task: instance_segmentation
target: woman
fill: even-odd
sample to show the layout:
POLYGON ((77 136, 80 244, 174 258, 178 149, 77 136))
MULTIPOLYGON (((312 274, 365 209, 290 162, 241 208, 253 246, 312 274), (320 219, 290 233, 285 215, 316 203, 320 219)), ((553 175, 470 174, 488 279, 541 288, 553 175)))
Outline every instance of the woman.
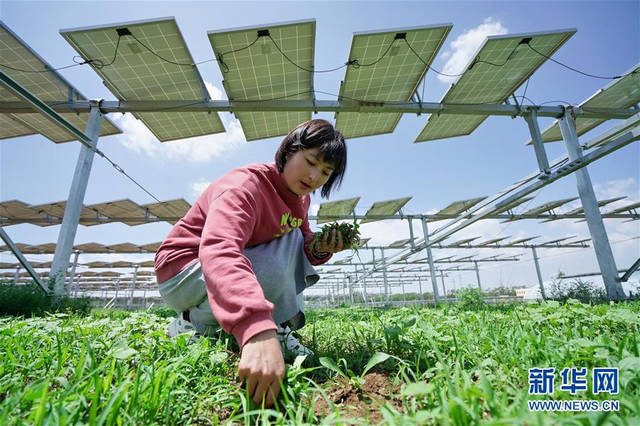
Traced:
POLYGON ((299 301, 303 289, 318 280, 312 266, 324 263, 335 253, 343 249, 341 234, 326 235, 317 243, 308 221, 309 194, 320 187, 322 197, 327 198, 334 187, 340 185, 346 169, 346 146, 343 136, 328 121, 317 119, 301 123, 284 138, 275 156, 275 164, 254 164, 233 170, 212 183, 202 194, 184 217, 178 221, 156 253, 155 268, 160 292, 169 306, 182 313, 169 327, 168 334, 172 336, 194 328, 203 334, 219 324, 224 331, 234 335, 241 349, 238 373, 241 380, 246 380, 249 393, 258 404, 264 397, 266 406, 272 405, 280 390, 280 382, 285 372, 281 341, 288 347, 297 347, 299 353, 312 353, 288 334, 279 340, 277 332, 286 321, 300 325, 301 308, 299 301))

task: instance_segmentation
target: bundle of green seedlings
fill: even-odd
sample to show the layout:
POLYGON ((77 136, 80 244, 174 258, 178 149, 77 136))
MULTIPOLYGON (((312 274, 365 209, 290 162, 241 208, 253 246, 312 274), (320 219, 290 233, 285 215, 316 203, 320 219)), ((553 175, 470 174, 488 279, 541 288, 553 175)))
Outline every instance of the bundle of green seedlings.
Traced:
MULTIPOLYGON (((316 233, 314 244, 319 244, 325 237, 328 233, 329 239, 335 229, 342 235, 343 247, 352 249, 357 251, 361 241, 359 229, 359 225, 355 219, 353 223, 340 223, 334 222, 326 224, 322 227, 320 232, 316 233)), ((338 240, 338 235, 336 232, 336 243, 338 240)))

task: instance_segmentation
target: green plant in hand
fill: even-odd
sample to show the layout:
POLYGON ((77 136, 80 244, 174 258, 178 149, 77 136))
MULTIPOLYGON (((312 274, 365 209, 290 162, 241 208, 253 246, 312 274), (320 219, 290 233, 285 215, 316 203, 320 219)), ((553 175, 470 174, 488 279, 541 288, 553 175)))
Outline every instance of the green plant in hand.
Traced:
MULTIPOLYGON (((322 227, 320 232, 316 233, 314 244, 319 244, 328 233, 330 237, 335 229, 342 235, 343 247, 357 250, 361 241, 360 237, 359 226, 355 219, 353 223, 340 223, 334 222, 327 224, 322 227)), ((337 233, 335 238, 338 238, 337 233)))

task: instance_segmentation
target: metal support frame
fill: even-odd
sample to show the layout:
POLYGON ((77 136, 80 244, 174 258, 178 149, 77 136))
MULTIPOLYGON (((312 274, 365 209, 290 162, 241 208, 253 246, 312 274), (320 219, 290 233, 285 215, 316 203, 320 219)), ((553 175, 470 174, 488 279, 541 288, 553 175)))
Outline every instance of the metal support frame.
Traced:
POLYGON ((50 292, 43 282, 41 278, 22 254, 19 249, 15 245, 9 236, 1 226, 0 228, 0 237, 5 243, 10 250, 18 260, 21 265, 23 266, 32 278, 45 293, 49 294, 50 292))
POLYGON ((479 289, 482 290, 480 276, 479 272, 478 261, 474 261, 475 269, 477 280, 477 284, 479 289))
POLYGON ((537 117, 537 112, 536 108, 530 108, 529 113, 523 116, 528 125, 532 140, 539 168, 542 174, 540 178, 547 177, 550 172, 549 164, 546 152, 539 127, 537 117))
POLYGON ((539 261, 535 247, 531 247, 532 251, 533 258, 536 270, 539 286, 542 298, 545 300, 547 299, 543 283, 539 261))
POLYGON ((87 125, 86 132, 90 139, 90 148, 85 145, 81 146, 67 202, 52 264, 50 277, 55 278, 54 290, 57 295, 65 294, 64 281, 82 209, 89 178, 102 124, 102 115, 97 102, 94 102, 87 125))
POLYGON ((427 220, 423 218, 421 219, 425 244, 425 250, 427 254, 432 286, 433 290, 435 307, 439 302, 439 297, 436 278, 434 265, 431 247, 429 243, 429 234, 427 220))
POLYGON ((384 253, 384 248, 380 248, 382 261, 383 274, 384 286, 385 297, 386 301, 389 301, 389 294, 388 283, 387 270, 386 261, 384 253))
POLYGON ((139 267, 139 265, 135 265, 132 279, 131 288, 131 294, 129 306, 133 304, 134 297, 135 285, 137 280, 137 276, 139 267))
MULTIPOLYGON (((610 300, 618 300, 626 298, 619 280, 617 269, 604 224, 601 216, 587 167, 575 171, 578 192, 581 200, 597 259, 602 275, 607 295, 610 300)), ((562 117, 558 120, 569 158, 573 162, 580 161, 583 157, 575 127, 575 123, 571 113, 573 109, 567 109, 562 117)))
MULTIPOLYGON (((512 117, 528 115, 530 110, 536 108, 537 116, 555 118, 563 114, 563 106, 520 106, 505 104, 452 104, 433 102, 393 102, 389 103, 379 102, 362 102, 344 99, 340 100, 322 100, 318 99, 255 101, 211 100, 193 99, 192 100, 158 101, 132 101, 106 100, 101 103, 101 108, 104 113, 155 112, 162 110, 171 110, 185 112, 288 112, 296 111, 327 112, 361 112, 421 114, 425 113, 446 114, 506 116, 512 117)), ((606 108, 590 107, 588 111, 580 109, 575 113, 586 118, 627 119, 639 111, 632 108, 606 108)), ((57 113, 80 112, 89 112, 90 102, 81 100, 70 103, 62 99, 51 103, 48 107, 57 113)), ((0 102, 0 113, 27 113, 32 112, 30 105, 24 102, 0 102)))
POLYGON ((81 251, 77 250, 75 251, 74 252, 74 258, 72 266, 67 283, 66 290, 64 291, 68 294, 71 294, 75 274, 77 265, 78 265, 78 260, 80 252, 81 251))
POLYGON ((626 282, 635 271, 637 271, 640 266, 640 258, 638 258, 634 263, 624 274, 620 279, 621 282, 626 282))
POLYGON ((440 272, 441 281, 443 289, 443 297, 445 298, 447 297, 447 293, 444 278, 444 273, 441 269, 439 272, 440 272))

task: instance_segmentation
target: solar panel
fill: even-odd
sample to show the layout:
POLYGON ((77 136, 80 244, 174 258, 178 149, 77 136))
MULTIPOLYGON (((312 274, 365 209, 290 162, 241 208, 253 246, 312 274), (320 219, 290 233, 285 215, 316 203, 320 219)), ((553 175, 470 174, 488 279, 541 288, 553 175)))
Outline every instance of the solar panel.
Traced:
MULTIPOLYGON (((314 70, 315 20, 289 22, 263 25, 257 27, 230 29, 208 32, 208 37, 224 78, 223 86, 230 101, 261 101, 281 99, 292 100, 308 100, 313 98, 313 73, 305 70, 314 70), (258 31, 267 35, 258 37, 258 31)), ((297 125, 311 118, 311 111, 291 112, 239 112, 235 113, 241 125, 247 141, 285 135, 297 125)))
POLYGON ((146 251, 155 253, 159 248, 161 243, 162 242, 158 242, 154 243, 151 243, 143 245, 140 246, 140 248, 146 251))
POLYGON ((185 199, 176 199, 174 200, 166 201, 158 203, 153 203, 142 205, 142 207, 146 209, 155 216, 161 218, 175 218, 175 220, 168 220, 168 222, 173 224, 186 215, 191 206, 185 199))
POLYGON ((635 209, 640 208, 640 202, 636 202, 629 205, 618 208, 611 211, 607 212, 607 214, 613 214, 625 212, 630 212, 635 209))
POLYGON ((436 215, 457 215, 471 208, 478 203, 483 200, 487 198, 485 195, 484 197, 472 198, 472 199, 456 201, 452 203, 443 209, 436 213, 436 215))
POLYGON ((507 237, 501 237, 488 240, 477 244, 479 246, 487 246, 498 243, 499 242, 506 239, 510 238, 510 236, 505 236, 507 237))
POLYGON ((131 226, 139 225, 145 223, 146 213, 142 207, 130 200, 126 199, 112 202, 101 203, 88 206, 88 208, 96 211, 101 215, 111 219, 120 221, 131 226))
POLYGON ((104 245, 97 243, 83 243, 85 244, 81 244, 75 245, 74 244, 73 249, 81 251, 85 253, 107 253, 108 249, 104 245))
MULTIPOLYGON (((61 34, 85 60, 93 60, 90 65, 104 81, 106 86, 119 99, 125 101, 193 101, 208 100, 208 95, 201 76, 193 60, 174 18, 170 17, 157 19, 91 27, 61 30, 61 34)), ((210 134, 224 132, 224 128, 218 114, 205 112, 154 112, 132 113, 135 117, 141 120, 161 142, 210 134)))
POLYGON ((470 242, 479 238, 481 237, 472 237, 470 238, 462 239, 446 245, 449 247, 459 247, 466 244, 470 243, 470 242))
POLYGON ((3 226, 19 223, 32 223, 39 226, 49 226, 50 224, 43 222, 47 219, 45 213, 40 213, 30 208, 28 204, 18 200, 12 200, 0 202, 0 216, 6 220, 3 224, 3 226))
MULTIPOLYGON (((546 56, 550 56, 570 38, 577 31, 574 29, 513 35, 489 36, 466 68, 465 72, 457 80, 440 101, 449 104, 501 104, 547 60, 527 46, 527 40, 529 45, 546 56)), ((469 134, 487 118, 483 115, 432 114, 426 125, 414 142, 427 141, 465 135, 469 134)))
MULTIPOLYGON (((633 68, 624 73, 625 77, 616 80, 610 83, 582 102, 579 107, 587 111, 591 108, 628 108, 640 103, 640 64, 636 64, 633 68)), ((581 135, 603 123, 607 119, 595 118, 587 118, 577 115, 575 121, 577 135, 581 135)), ((542 141, 549 142, 562 140, 562 135, 557 121, 542 132, 542 141)), ((531 145, 531 140, 526 143, 531 145)))
MULTIPOLYGON (((14 70, 0 65, 0 69, 12 79, 42 101, 49 103, 67 101, 70 96, 70 90, 75 99, 88 99, 55 71, 34 73, 14 70)), ((38 113, 0 114, 0 139, 39 133, 55 142, 66 142, 77 139, 63 129, 38 113)), ((36 71, 52 70, 52 67, 4 24, 0 21, 0 63, 9 65, 13 68, 21 70, 36 71)), ((59 114, 81 131, 85 130, 89 118, 89 113, 62 113, 59 114)), ((100 136, 122 133, 110 120, 105 119, 102 126, 100 136)), ((11 93, 5 89, 0 89, 0 101, 12 101, 19 100, 11 93)))
MULTIPOLYGON (((357 60, 359 65, 347 67, 344 79, 340 87, 339 99, 348 100, 363 100, 369 102, 405 102, 410 100, 451 29, 451 24, 422 27, 354 33, 349 54, 349 61, 357 60), (412 52, 409 46, 416 52, 412 52)), ((343 112, 335 114, 336 126, 346 138, 351 138, 389 133, 394 130, 401 117, 401 113, 373 113, 343 112)))
POLYGON ((139 253, 140 251, 140 247, 134 244, 130 243, 121 243, 117 244, 106 246, 107 249, 119 253, 139 253))
POLYGON ((573 201, 579 197, 574 197, 572 198, 564 199, 550 202, 542 204, 541 206, 535 207, 524 212, 523 215, 538 215, 543 213, 548 212, 558 207, 573 201))
POLYGON ((564 241, 568 239, 574 238, 576 236, 568 236, 570 237, 565 237, 547 241, 538 244, 541 245, 549 245, 558 243, 564 241))
POLYGON ((388 245, 388 248, 401 248, 403 247, 411 241, 410 239, 402 239, 393 242, 388 245))
POLYGON ((518 244, 522 244, 529 241, 541 237, 539 236, 535 236, 533 237, 528 237, 522 238, 512 241, 507 244, 504 245, 506 246, 513 246, 518 244))
MULTIPOLYGON (((371 207, 366 213, 365 216, 388 216, 395 215, 412 197, 403 198, 374 203, 371 207)), ((377 221, 382 219, 375 218, 366 218, 361 221, 362 224, 377 221)))
POLYGON ((317 216, 318 216, 316 223, 319 224, 332 221, 337 220, 339 216, 346 216, 352 213, 360 199, 360 197, 357 197, 348 199, 329 202, 321 203, 317 216))

